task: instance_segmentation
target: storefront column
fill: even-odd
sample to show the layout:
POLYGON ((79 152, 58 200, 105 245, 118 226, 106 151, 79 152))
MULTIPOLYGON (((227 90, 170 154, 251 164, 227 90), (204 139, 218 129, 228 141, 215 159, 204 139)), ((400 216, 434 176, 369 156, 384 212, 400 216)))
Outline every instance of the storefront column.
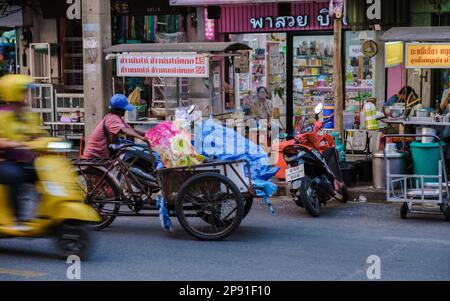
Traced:
POLYGON ((383 33, 383 32, 379 31, 376 35, 376 41, 379 50, 377 54, 374 59, 373 72, 374 76, 373 81, 373 96, 377 98, 377 107, 381 108, 386 100, 391 96, 386 94, 386 80, 385 57, 385 50, 384 43, 380 39, 383 33))
POLYGON ((110 62, 105 61, 105 57, 102 50, 111 46, 111 13, 110 0, 82 0, 83 50, 84 80, 85 131, 87 140, 97 124, 105 114, 108 106, 111 95, 112 87, 112 66, 110 62))

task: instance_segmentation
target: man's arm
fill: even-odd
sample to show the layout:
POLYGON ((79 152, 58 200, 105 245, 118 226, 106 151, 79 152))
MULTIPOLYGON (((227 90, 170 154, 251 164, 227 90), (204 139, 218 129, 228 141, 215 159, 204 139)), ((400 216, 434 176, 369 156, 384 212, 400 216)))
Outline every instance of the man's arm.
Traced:
MULTIPOLYGON (((142 135, 132 128, 125 127, 121 129, 121 132, 126 135, 129 136, 136 138, 143 141, 147 142, 146 137, 145 139, 145 135, 146 134, 142 135)), ((140 131, 139 131, 139 132, 143 133, 140 131)))

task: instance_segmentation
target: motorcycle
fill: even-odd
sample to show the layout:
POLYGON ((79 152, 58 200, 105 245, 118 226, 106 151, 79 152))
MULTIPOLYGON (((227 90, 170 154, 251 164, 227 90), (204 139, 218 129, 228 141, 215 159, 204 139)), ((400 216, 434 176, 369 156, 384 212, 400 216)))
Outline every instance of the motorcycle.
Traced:
POLYGON ((15 224, 15 218, 11 209, 7 189, 4 185, 0 185, 0 238, 15 238, 22 237, 27 238, 50 237, 56 237, 56 242, 62 257, 66 258, 71 255, 76 255, 85 260, 89 256, 91 245, 90 234, 87 228, 88 223, 101 221, 100 215, 90 206, 84 203, 84 196, 78 184, 78 178, 70 163, 66 158, 59 155, 72 149, 71 143, 52 138, 39 138, 25 143, 28 148, 39 155, 31 165, 25 169, 31 184, 35 185, 36 189, 40 194, 40 201, 35 213, 36 217, 20 226, 15 224))
POLYGON ((283 151, 284 159, 287 165, 286 174, 286 180, 290 185, 290 190, 295 203, 299 206, 306 209, 311 216, 316 217, 320 216, 321 206, 326 205, 329 200, 333 198, 345 203, 349 197, 348 189, 343 180, 339 164, 339 157, 335 147, 334 138, 328 134, 318 134, 322 129, 324 124, 331 121, 330 119, 324 123, 319 120, 319 116, 323 110, 323 104, 320 104, 315 107, 315 123, 307 126, 303 125, 301 131, 283 151))

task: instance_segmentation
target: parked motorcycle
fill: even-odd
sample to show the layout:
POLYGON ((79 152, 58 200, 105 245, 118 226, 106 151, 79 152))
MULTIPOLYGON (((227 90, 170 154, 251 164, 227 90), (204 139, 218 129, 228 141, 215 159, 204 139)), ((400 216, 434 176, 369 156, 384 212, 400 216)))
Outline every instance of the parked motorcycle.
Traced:
POLYGON ((342 175, 339 164, 339 157, 335 147, 334 138, 328 134, 318 134, 322 129, 324 124, 331 121, 331 118, 324 123, 319 120, 319 116, 323 110, 323 104, 318 104, 315 108, 315 123, 307 126, 303 125, 301 132, 292 140, 292 144, 286 147, 283 151, 283 156, 288 168, 286 170, 286 182, 290 183, 290 190, 296 204, 301 207, 306 209, 311 216, 316 217, 320 216, 321 206, 326 205, 329 200, 333 198, 345 203, 349 198, 348 189, 343 181, 342 175))

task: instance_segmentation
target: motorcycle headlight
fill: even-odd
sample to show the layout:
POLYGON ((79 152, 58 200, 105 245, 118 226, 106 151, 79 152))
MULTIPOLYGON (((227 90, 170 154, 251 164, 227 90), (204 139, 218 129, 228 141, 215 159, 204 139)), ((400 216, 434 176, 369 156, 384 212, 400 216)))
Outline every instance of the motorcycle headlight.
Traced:
POLYGON ((62 141, 58 142, 49 142, 47 145, 47 149, 52 150, 59 151, 64 150, 68 150, 72 149, 72 143, 70 142, 65 141, 62 141))

